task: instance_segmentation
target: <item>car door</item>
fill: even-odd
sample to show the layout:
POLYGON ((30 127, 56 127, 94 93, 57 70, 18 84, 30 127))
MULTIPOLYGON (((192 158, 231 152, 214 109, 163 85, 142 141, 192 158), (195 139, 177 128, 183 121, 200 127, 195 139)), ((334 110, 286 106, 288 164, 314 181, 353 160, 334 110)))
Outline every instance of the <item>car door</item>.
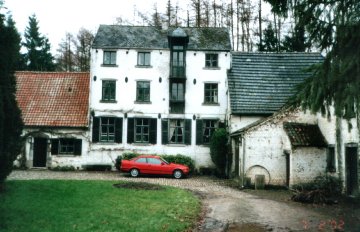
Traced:
POLYGON ((163 165, 161 160, 157 158, 148 158, 148 162, 150 166, 151 172, 153 174, 167 174, 164 171, 164 165, 163 165))
POLYGON ((143 157, 141 157, 134 161, 134 167, 138 169, 142 174, 147 174, 151 173, 150 169, 149 165, 150 166, 147 161, 147 158, 143 157))

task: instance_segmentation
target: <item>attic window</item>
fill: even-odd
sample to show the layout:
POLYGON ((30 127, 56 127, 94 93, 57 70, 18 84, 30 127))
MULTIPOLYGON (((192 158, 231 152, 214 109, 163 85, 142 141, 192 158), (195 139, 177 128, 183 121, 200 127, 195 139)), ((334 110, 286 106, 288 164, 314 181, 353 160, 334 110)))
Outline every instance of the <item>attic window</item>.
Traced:
POLYGON ((206 54, 205 57, 205 67, 208 68, 217 68, 218 66, 218 54, 206 54))

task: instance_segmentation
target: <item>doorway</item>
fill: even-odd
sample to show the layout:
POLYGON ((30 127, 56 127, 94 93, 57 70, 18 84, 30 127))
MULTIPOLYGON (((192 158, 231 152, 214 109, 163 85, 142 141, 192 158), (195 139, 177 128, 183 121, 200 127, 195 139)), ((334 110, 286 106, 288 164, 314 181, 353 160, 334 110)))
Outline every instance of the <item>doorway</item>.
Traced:
POLYGON ((356 146, 347 146, 345 152, 345 158, 346 178, 346 193, 349 195, 353 195, 357 193, 358 189, 358 147, 356 146))
POLYGON ((239 148, 240 142, 239 144, 239 139, 242 139, 240 138, 235 138, 235 173, 236 177, 240 176, 240 162, 239 155, 240 157, 239 148))
POLYGON ((34 147, 33 152, 34 150, 33 161, 33 167, 46 167, 47 155, 47 139, 45 138, 34 138, 34 147))

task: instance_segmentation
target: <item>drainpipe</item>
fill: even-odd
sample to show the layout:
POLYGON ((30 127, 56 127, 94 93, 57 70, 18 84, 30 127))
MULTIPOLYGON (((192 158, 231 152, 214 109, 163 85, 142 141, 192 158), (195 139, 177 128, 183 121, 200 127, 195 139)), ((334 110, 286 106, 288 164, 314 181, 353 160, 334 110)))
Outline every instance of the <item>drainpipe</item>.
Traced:
POLYGON ((243 153, 242 162, 243 160, 242 164, 243 168, 242 166, 242 188, 244 188, 245 172, 245 159, 246 143, 244 135, 243 135, 241 139, 242 139, 243 153))

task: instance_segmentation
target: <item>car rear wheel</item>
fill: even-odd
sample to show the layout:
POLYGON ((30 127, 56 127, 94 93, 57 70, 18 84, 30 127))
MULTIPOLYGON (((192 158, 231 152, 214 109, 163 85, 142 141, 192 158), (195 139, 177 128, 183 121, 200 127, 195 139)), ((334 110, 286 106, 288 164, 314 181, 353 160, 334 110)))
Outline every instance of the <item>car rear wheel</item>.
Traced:
POLYGON ((137 169, 131 169, 130 174, 132 177, 138 177, 139 173, 139 170, 137 169))
POLYGON ((173 172, 173 176, 175 179, 179 179, 183 177, 183 172, 180 170, 176 170, 173 172))

